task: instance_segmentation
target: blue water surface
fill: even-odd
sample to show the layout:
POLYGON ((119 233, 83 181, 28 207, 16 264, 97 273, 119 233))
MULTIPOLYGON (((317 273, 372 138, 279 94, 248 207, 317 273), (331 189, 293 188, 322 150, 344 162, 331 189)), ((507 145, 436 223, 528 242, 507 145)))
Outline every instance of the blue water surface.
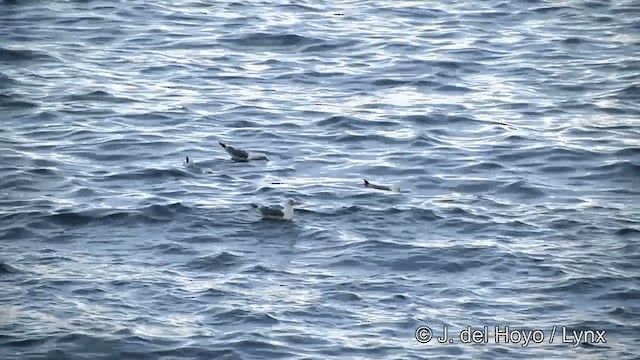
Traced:
POLYGON ((381 0, 213 1, 74 1, 4 0, 0 4, 0 359, 596 359, 638 359, 640 348, 640 3, 632 0, 547 1, 535 0, 440 1, 381 0), (250 204, 280 204, 290 197, 300 202, 292 222, 262 221, 250 204), (539 342, 495 343, 495 327, 543 333, 539 342), (269 161, 233 162, 217 142, 267 154, 269 161), (468 326, 489 331, 479 344, 464 344, 458 335, 468 326), (438 337, 446 326, 452 342, 421 342, 427 325, 438 337), (363 178, 380 185, 400 185, 400 193, 364 188, 363 178), (572 331, 591 331, 591 338, 573 343, 572 331), (187 169, 181 164, 188 155, 199 167, 187 169))

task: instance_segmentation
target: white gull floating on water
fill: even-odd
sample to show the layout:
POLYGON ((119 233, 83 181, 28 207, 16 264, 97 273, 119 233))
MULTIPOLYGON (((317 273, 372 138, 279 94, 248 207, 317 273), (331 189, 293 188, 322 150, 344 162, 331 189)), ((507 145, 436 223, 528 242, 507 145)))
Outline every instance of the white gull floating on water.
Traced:
POLYGON ((238 161, 260 160, 264 160, 268 161, 267 155, 260 153, 256 153, 234 148, 233 146, 227 145, 219 141, 219 143, 231 157, 233 160, 238 161))
POLYGON ((391 191, 396 192, 400 192, 400 190, 399 185, 395 184, 394 184, 390 186, 378 185, 370 183, 368 180, 364 179, 364 186, 368 188, 371 188, 379 190, 391 191))
POLYGON ((197 166, 193 161, 193 159, 190 159, 187 155, 183 163, 183 166, 188 169, 196 169, 200 170, 202 174, 209 173, 213 173, 213 170, 210 168, 205 168, 197 166))
POLYGON ((277 206, 260 206, 255 204, 251 204, 252 207, 258 209, 263 218, 269 219, 288 220, 293 220, 294 211, 293 206, 298 204, 294 199, 290 199, 285 202, 283 206, 275 205, 277 206))
POLYGON ((186 156, 184 161, 183 164, 185 168, 193 168, 195 165, 191 159, 191 162, 188 156, 186 156))

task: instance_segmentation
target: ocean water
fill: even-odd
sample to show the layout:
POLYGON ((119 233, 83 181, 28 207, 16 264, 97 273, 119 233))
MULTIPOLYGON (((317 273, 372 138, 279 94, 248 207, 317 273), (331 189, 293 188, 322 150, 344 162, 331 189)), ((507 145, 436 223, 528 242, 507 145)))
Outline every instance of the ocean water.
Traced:
POLYGON ((70 1, 0 1, 0 359, 639 359, 640 352, 640 3, 631 0, 349 1, 70 1), (290 197, 300 202, 293 221, 263 221, 249 204, 280 204, 290 197), (267 154, 269 161, 233 162, 217 142, 267 154), (400 193, 364 188, 363 178, 377 184, 400 185, 400 193), (512 342, 495 341, 495 327, 509 326, 512 342), (465 342, 465 329, 484 331, 472 345, 465 342), (182 167, 186 155, 195 161, 197 168, 182 167), (451 341, 437 342, 446 326, 451 341), (574 343, 573 331, 591 336, 574 343), (426 326, 435 336, 426 343, 426 326))

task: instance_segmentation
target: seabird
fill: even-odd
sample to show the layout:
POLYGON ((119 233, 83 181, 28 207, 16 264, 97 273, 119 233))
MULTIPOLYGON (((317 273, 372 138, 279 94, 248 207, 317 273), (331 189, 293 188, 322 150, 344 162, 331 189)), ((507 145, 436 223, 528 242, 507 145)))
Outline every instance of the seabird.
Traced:
POLYGON ((399 192, 400 190, 399 186, 397 184, 393 184, 391 187, 382 185, 378 185, 370 183, 370 182, 363 178, 364 182, 364 186, 370 188, 381 190, 399 192))
POLYGON ((193 161, 193 159, 190 159, 187 155, 183 164, 187 169, 199 169, 201 173, 205 174, 208 173, 214 173, 212 169, 210 168, 206 168, 199 166, 196 165, 193 161))
POLYGON ((294 211, 293 206, 298 204, 294 199, 290 199, 285 202, 283 206, 275 205, 277 206, 260 206, 252 203, 251 206, 257 209, 261 213, 262 217, 268 219, 289 220, 293 220, 294 211))
POLYGON ((186 168, 190 168, 195 166, 195 165, 192 160, 191 161, 187 155, 183 164, 186 168))
POLYGON ((261 160, 268 160, 267 155, 260 153, 254 153, 239 149, 237 149, 229 145, 227 145, 219 141, 219 143, 231 157, 233 160, 238 161, 261 160))

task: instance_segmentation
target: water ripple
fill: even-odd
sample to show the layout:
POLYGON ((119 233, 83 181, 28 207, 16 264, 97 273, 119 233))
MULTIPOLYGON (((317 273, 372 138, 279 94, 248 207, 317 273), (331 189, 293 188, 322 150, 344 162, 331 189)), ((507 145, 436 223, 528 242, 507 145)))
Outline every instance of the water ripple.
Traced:
POLYGON ((639 177, 640 153, 637 16, 640 6, 634 1, 589 1, 566 3, 519 1, 451 2, 427 5, 414 1, 229 2, 215 5, 195 0, 159 1, 133 0, 126 4, 82 1, 46 2, 0 2, 0 106, 3 122, 0 135, 0 279, 1 284, 0 353, 1 359, 86 357, 123 358, 372 358, 501 358, 637 357, 640 239, 639 177), (485 346, 421 344, 415 340, 415 329, 423 325, 458 332, 466 327, 501 326, 549 331, 553 326, 607 331, 607 343, 522 345, 491 342, 485 346), (281 203, 287 197, 301 202, 293 223, 261 221, 249 203, 281 203), (242 163, 231 161, 217 141, 268 155, 270 161, 242 163), (362 180, 401 187, 398 193, 365 188, 362 180), (192 169, 181 166, 186 155, 198 165, 192 169))

